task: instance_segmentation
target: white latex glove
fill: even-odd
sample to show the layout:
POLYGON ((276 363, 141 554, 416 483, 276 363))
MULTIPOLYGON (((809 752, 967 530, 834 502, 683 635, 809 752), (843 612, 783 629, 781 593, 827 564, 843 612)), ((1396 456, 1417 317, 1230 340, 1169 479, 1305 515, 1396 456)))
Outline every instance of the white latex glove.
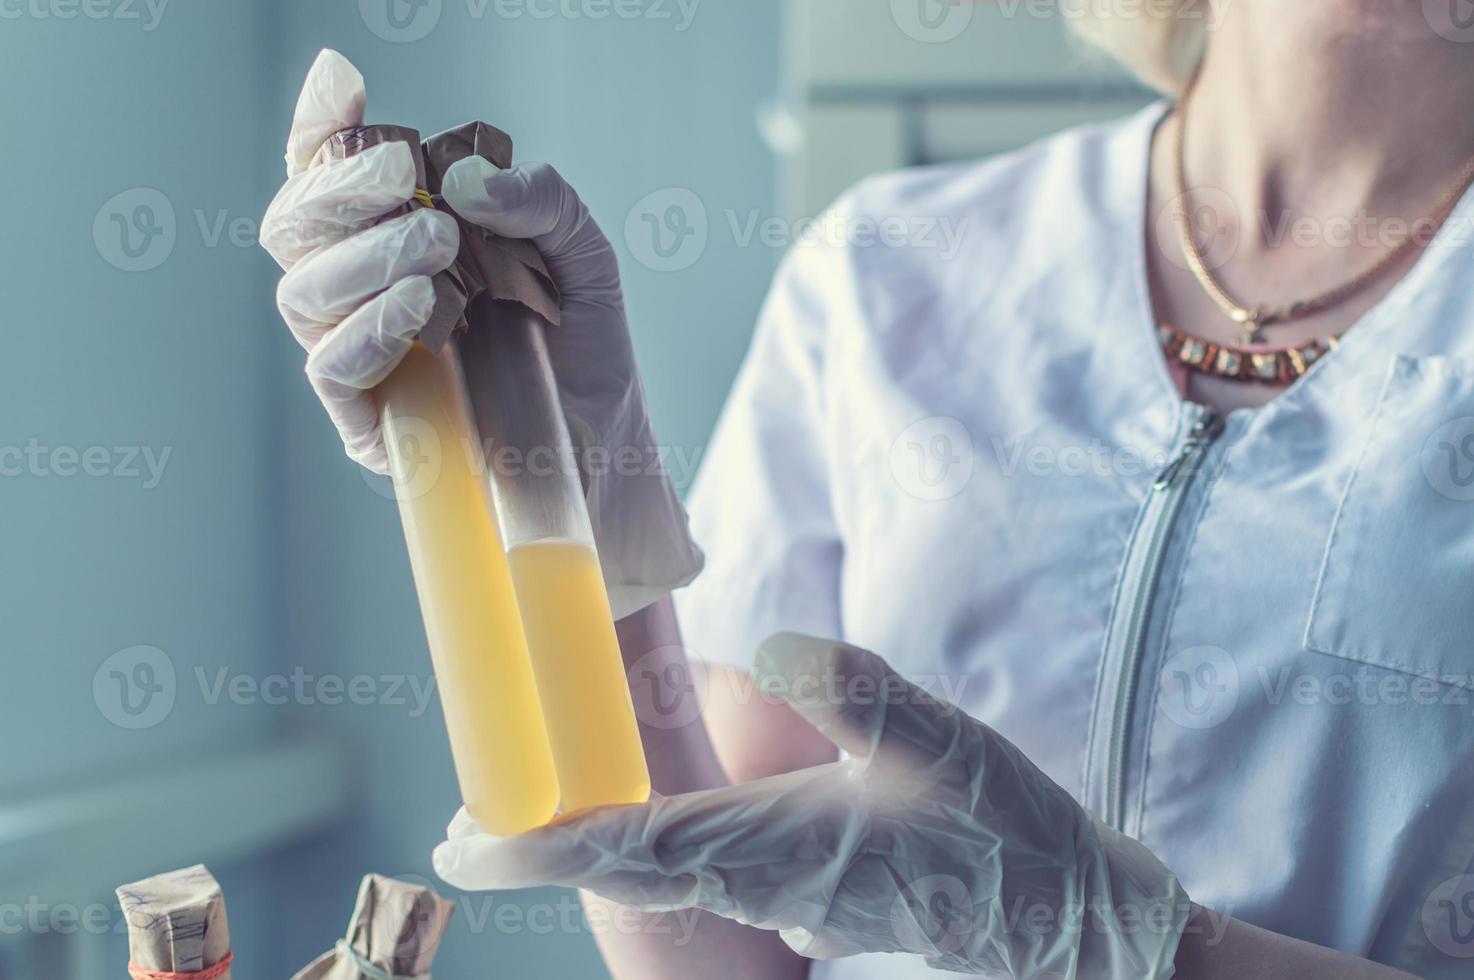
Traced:
POLYGON ((490 838, 462 810, 433 856, 437 874, 461 889, 500 889, 552 884, 585 888, 613 902, 651 911, 698 907, 759 928, 778 930, 788 946, 808 957, 831 958, 869 951, 921 954, 932 967, 999 977, 1134 980, 1169 977, 1190 903, 1174 876, 1145 847, 1099 823, 1007 741, 981 723, 905 682, 874 654, 836 642, 783 633, 764 644, 756 668, 763 691, 780 696, 851 758, 841 762, 724 788, 597 810, 514 838, 490 838))
POLYGON ((348 456, 379 474, 389 473, 377 406, 371 391, 402 359, 433 310, 432 276, 453 264, 459 247, 459 230, 452 215, 422 208, 379 224, 382 216, 409 201, 415 189, 414 161, 407 145, 386 143, 349 158, 306 169, 317 149, 334 132, 362 124, 366 96, 362 75, 339 53, 324 50, 310 69, 296 108, 287 151, 288 179, 271 203, 262 221, 261 242, 286 272, 277 289, 278 308, 299 343, 308 351, 306 374, 340 434, 348 456))
MULTIPOLYGON (((379 474, 389 470, 372 389, 398 365, 434 306, 430 277, 452 264, 460 244, 456 223, 448 213, 424 208, 377 225, 383 215, 408 201, 414 192, 413 162, 405 146, 388 143, 346 159, 306 169, 319 146, 331 133, 363 123, 365 96, 363 77, 341 54, 325 49, 310 70, 297 105, 287 151, 288 177, 263 219, 262 243, 286 271, 278 289, 278 309, 308 353, 307 375, 340 432, 349 456, 379 474)), ((562 296, 561 323, 547 332, 553 370, 581 463, 593 531, 616 619, 628 615, 695 577, 703 558, 689 536, 686 515, 660 461, 628 331, 615 253, 580 198, 553 168, 541 163, 500 170, 474 156, 456 163, 443 178, 442 196, 460 216, 503 236, 530 239, 537 245, 562 296)))

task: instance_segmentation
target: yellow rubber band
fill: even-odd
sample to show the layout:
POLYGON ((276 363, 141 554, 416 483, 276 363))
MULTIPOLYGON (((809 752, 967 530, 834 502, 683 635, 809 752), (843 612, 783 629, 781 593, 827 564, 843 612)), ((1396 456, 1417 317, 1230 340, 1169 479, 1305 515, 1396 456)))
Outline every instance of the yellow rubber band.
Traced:
POLYGON ((414 192, 413 198, 426 207, 433 208, 435 207, 432 196, 427 189, 417 187, 414 192))

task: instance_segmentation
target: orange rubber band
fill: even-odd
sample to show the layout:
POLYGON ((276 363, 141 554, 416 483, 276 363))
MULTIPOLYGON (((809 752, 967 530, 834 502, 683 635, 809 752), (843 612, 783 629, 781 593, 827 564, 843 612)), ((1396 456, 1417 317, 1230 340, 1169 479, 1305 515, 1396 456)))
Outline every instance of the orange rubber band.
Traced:
POLYGON ((227 951, 226 955, 218 962, 200 971, 187 973, 149 970, 130 963, 128 969, 130 976, 135 980, 217 980, 229 970, 233 957, 233 951, 227 951))

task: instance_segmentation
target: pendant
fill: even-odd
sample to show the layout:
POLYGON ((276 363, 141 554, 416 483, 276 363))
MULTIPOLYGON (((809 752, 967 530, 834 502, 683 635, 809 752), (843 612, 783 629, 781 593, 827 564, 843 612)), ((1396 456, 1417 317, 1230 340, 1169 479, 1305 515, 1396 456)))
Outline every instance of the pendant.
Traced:
POLYGON ((1261 344, 1267 342, 1262 330, 1266 323, 1265 312, 1261 309, 1240 308, 1234 311, 1230 318, 1242 328, 1237 342, 1238 346, 1245 346, 1261 344))

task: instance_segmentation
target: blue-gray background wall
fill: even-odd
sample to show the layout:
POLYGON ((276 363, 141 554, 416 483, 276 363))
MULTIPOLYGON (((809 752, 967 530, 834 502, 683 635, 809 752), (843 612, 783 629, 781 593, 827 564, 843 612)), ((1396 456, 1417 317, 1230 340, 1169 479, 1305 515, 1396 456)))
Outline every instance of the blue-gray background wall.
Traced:
MULTIPOLYGON (((774 161, 759 141, 753 115, 777 90, 779 0, 698 3, 689 19, 674 0, 645 0, 629 5, 436 1, 406 33, 385 28, 384 9, 416 10, 401 0, 93 0, 29 0, 0 8, 0 185, 9 188, 0 233, 0 446, 34 450, 0 479, 0 745, 0 814, 92 782, 269 741, 326 733, 342 748, 354 778, 342 818, 283 847, 211 865, 225 887, 242 980, 287 976, 341 933, 363 872, 430 876, 428 855, 458 803, 438 707, 416 716, 412 705, 209 703, 196 682, 196 669, 262 679, 278 674, 428 677, 429 665, 393 503, 346 459, 301 376, 302 358, 271 303, 277 268, 252 242, 254 226, 282 177, 281 153, 298 84, 319 47, 337 47, 365 71, 371 119, 436 129, 480 117, 514 133, 520 158, 552 160, 582 192, 622 253, 632 324, 659 431, 672 447, 699 450, 741 356, 776 253, 714 234, 699 261, 680 272, 661 272, 634 259, 622 230, 631 208, 653 191, 692 188, 712 213, 773 213, 774 161), (92 684, 114 653, 141 645, 159 649, 178 672, 178 698, 165 720, 136 730, 114 724, 92 684), (168 455, 157 484, 111 471, 128 469, 119 446, 168 455), (106 449, 108 475, 71 475, 66 450, 106 449), (174 213, 174 244, 144 234, 163 220, 160 196, 174 213), (638 11, 637 17, 534 15, 572 8, 638 11)), ((435 971, 446 977, 603 976, 582 928, 564 929, 559 894, 465 898, 435 971)), ((0 925, 0 978, 42 979, 20 949, 38 928, 0 925)), ((95 947, 88 977, 124 974, 124 939, 112 930, 76 940, 95 947)), ((266 822, 271 799, 241 806, 234 820, 266 822)), ((107 898, 90 892, 68 897, 78 905, 107 898)), ((73 861, 64 847, 37 860, 73 861)))

